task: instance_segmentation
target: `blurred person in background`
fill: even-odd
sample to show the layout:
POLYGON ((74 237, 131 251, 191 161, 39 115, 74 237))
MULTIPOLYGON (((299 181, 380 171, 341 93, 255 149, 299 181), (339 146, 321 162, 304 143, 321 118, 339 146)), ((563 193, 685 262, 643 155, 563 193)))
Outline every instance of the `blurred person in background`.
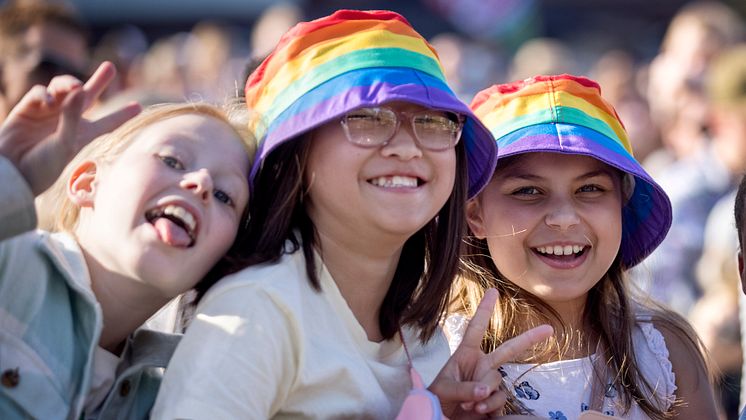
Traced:
POLYGON ((461 74, 464 63, 464 52, 467 41, 460 34, 448 32, 439 34, 431 38, 429 42, 438 53, 443 69, 446 78, 456 94, 466 101, 468 94, 463 91, 463 85, 461 79, 461 74))
MULTIPOLYGON (((719 394, 723 418, 735 418, 739 404, 739 389, 743 395, 743 362, 740 338, 745 336, 746 305, 742 302, 739 315, 739 289, 735 256, 738 249, 738 239, 734 229, 731 215, 736 195, 736 182, 746 169, 746 42, 725 50, 714 57, 703 82, 709 105, 707 123, 711 135, 703 153, 674 164, 671 169, 676 176, 685 177, 681 182, 691 182, 690 186, 674 205, 674 227, 678 235, 676 242, 667 244, 669 253, 652 262, 673 268, 667 258, 675 258, 671 263, 686 264, 689 258, 697 262, 691 265, 691 273, 697 279, 690 292, 702 291, 693 297, 689 318, 710 352, 712 360, 719 370, 719 394)), ((684 284, 671 284, 669 290, 662 289, 655 291, 658 296, 668 294, 668 298, 679 292, 684 284)), ((687 273, 679 271, 673 272, 657 271, 662 276, 658 280, 671 281, 670 275, 687 273)), ((745 400, 741 395, 741 407, 745 400)))
POLYGON ((661 131, 661 139, 664 146, 644 164, 656 175, 672 162, 696 154, 706 144, 707 102, 704 86, 704 78, 712 58, 721 50, 743 39, 744 29, 740 17, 725 4, 714 1, 702 1, 691 3, 683 7, 671 20, 663 40, 660 52, 650 64, 647 94, 653 119, 661 131))
POLYGON ((714 205, 705 225, 703 252, 697 266, 697 280, 704 294, 691 313, 692 322, 710 349, 715 362, 722 372, 723 380, 721 395, 728 418, 734 418, 738 405, 738 378, 741 377, 741 407, 746 402, 744 392, 742 354, 739 342, 739 311, 741 336, 746 338, 746 308, 743 295, 740 291, 735 256, 739 249, 738 237, 731 216, 736 198, 736 182, 746 170, 746 43, 741 43, 716 56, 706 79, 707 92, 712 104, 709 121, 712 133, 713 148, 720 151, 723 164, 730 171, 730 191, 714 205))
POLYGON ((280 2, 267 8, 262 14, 253 26, 251 33, 251 57, 255 59, 258 58, 264 58, 273 51, 281 36, 303 19, 303 14, 301 9, 297 5, 283 2, 280 2))
POLYGON ((521 45, 514 55, 510 68, 508 77, 510 81, 515 81, 522 80, 537 75, 542 75, 561 74, 565 73, 572 74, 582 74, 577 67, 577 61, 572 49, 561 40, 549 38, 534 38, 521 45))
POLYGON ((743 33, 743 24, 733 12, 721 3, 710 2, 693 4, 684 8, 672 21, 662 47, 661 54, 651 63, 649 99, 653 116, 662 129, 662 139, 673 162, 653 171, 659 183, 669 195, 673 208, 673 223, 667 238, 645 263, 633 270, 635 280, 656 299, 687 317, 702 293, 695 276, 695 266, 702 253, 706 218, 714 205, 734 187, 735 180, 746 167, 746 157, 741 152, 739 141, 721 127, 720 104, 710 108, 709 101, 722 101, 714 91, 705 91, 705 81, 713 58, 743 33), (678 146, 670 143, 670 139, 676 139, 678 146), (728 21, 725 17, 732 17, 735 21, 728 21), (686 45, 692 50, 686 53, 686 45))
POLYGON ((184 46, 188 38, 188 33, 181 32, 169 36, 160 38, 154 42, 144 55, 135 60, 131 69, 131 78, 137 82, 138 88, 154 94, 184 100, 187 85, 183 57, 184 46))
POLYGON ((85 81, 89 66, 89 55, 87 41, 88 31, 72 9, 62 4, 37 1, 9 1, 0 8, 0 121, 4 120, 10 110, 33 85, 38 84, 46 85, 56 75, 71 74, 85 81))
POLYGON ((106 100, 122 92, 137 88, 137 82, 130 73, 134 62, 148 51, 149 43, 144 32, 135 25, 128 24, 123 26, 110 29, 103 34, 93 50, 93 62, 111 61, 118 70, 117 77, 102 94, 102 99, 106 100))
POLYGON ((603 94, 615 108, 625 124, 637 161, 643 161, 654 150, 661 146, 657 130, 650 116, 650 110, 648 102, 638 87, 640 70, 629 52, 617 49, 609 51, 600 56, 590 70, 591 75, 602 86, 603 94))
POLYGON ((468 101, 480 90, 486 85, 495 80, 503 80, 505 76, 502 68, 505 60, 498 50, 491 43, 475 41, 456 33, 450 32, 445 32, 432 37, 429 41, 437 51, 443 65, 445 76, 457 95, 464 101, 468 101))

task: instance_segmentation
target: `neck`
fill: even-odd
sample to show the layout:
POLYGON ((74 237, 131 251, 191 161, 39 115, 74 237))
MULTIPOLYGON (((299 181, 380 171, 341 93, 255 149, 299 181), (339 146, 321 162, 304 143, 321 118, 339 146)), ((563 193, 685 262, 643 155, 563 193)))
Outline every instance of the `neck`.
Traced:
POLYGON ((365 236, 351 230, 347 231, 340 235, 317 227, 320 249, 323 261, 341 293, 357 320, 365 331, 370 341, 379 342, 383 340, 379 319, 382 303, 391 284, 398 264, 401 250, 406 239, 383 241, 360 240, 365 236))
POLYGON ((103 317, 103 325, 99 345, 105 349, 115 354, 119 353, 126 338, 162 307, 169 299, 156 295, 145 285, 136 279, 115 272, 101 264, 94 256, 83 249, 91 280, 91 286, 94 294, 101 308, 103 317))

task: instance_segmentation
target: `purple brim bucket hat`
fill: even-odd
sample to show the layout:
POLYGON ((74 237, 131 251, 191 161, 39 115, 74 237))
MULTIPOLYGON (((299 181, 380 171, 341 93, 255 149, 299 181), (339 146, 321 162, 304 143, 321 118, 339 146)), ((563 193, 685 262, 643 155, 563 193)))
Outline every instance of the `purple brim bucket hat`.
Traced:
POLYGON ((434 109, 458 113, 466 117, 461 139, 464 144, 468 161, 469 197, 476 195, 490 181, 497 160, 496 145, 490 132, 448 86, 438 57, 434 50, 401 15, 388 11, 364 11, 342 10, 321 19, 298 24, 282 37, 275 49, 249 77, 245 89, 247 106, 258 116, 249 126, 259 142, 251 177, 253 181, 268 154, 278 146, 360 107, 375 106, 394 101, 403 101, 434 109))
POLYGON ((540 76, 509 84, 495 85, 478 93, 470 106, 496 138, 498 146, 498 158, 532 152, 548 152, 585 155, 593 157, 634 177, 634 188, 622 211, 622 227, 621 260, 624 268, 629 268, 637 264, 650 254, 664 239, 671 225, 672 211, 669 198, 659 185, 651 178, 635 159, 624 127, 613 107, 602 98, 599 85, 590 79, 568 75, 540 76))

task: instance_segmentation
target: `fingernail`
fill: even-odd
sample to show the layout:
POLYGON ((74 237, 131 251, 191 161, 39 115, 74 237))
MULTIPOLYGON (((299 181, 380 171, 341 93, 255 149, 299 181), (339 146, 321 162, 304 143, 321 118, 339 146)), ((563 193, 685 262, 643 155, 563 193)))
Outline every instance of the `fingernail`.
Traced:
POLYGON ((465 402, 460 404, 462 410, 467 411, 471 410, 471 407, 472 409, 474 403, 472 402, 465 402))
POLYGON ((478 398, 483 398, 488 396, 488 391, 489 393, 488 387, 484 385, 477 385, 475 388, 475 397, 478 398))
POLYGON ((481 413, 485 412, 487 408, 486 404, 482 403, 481 403, 477 405, 476 410, 480 413, 481 413))

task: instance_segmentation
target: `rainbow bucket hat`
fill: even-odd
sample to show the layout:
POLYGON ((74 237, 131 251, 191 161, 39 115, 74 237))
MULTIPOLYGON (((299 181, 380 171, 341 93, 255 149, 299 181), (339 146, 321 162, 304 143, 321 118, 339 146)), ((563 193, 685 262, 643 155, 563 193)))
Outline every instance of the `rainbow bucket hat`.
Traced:
POLYGON ((278 146, 360 107, 376 106, 393 101, 404 101, 425 107, 457 113, 466 117, 461 139, 465 146, 468 161, 469 197, 476 195, 491 179, 497 159, 494 140, 489 131, 448 86, 436 52, 427 42, 401 15, 388 11, 364 11, 340 10, 329 16, 312 21, 298 24, 283 36, 274 50, 248 78, 245 89, 246 104, 258 117, 249 124, 259 143, 251 178, 253 182, 264 159, 278 146))
POLYGON ((593 157, 634 177, 634 190, 622 210, 623 228, 621 250, 622 264, 626 269, 636 265, 652 252, 664 239, 671 225, 672 211, 669 198, 659 185, 651 178, 635 159, 624 127, 613 107, 601 97, 600 85, 590 79, 568 75, 539 76, 508 84, 494 85, 478 93, 472 102, 471 107, 493 134, 498 144, 498 158, 530 152, 548 152, 585 155, 593 157))

